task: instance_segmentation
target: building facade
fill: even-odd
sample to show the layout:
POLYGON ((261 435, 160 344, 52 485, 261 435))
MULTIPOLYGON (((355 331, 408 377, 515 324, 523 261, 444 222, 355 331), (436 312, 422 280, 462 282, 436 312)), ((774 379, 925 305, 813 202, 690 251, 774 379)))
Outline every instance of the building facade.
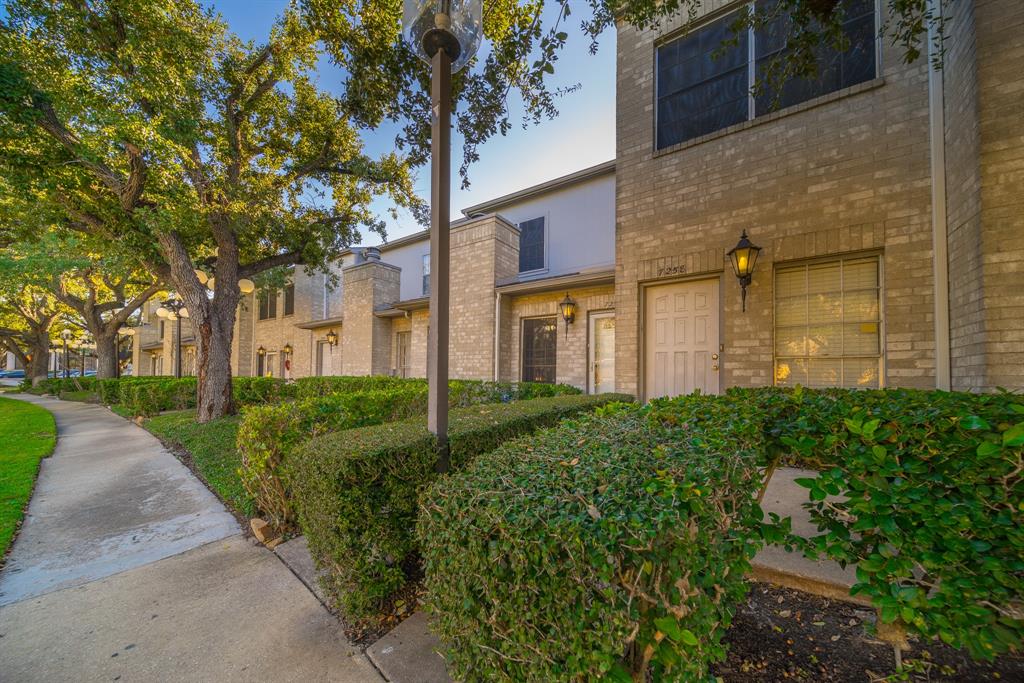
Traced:
MULTIPOLYGON (((745 2, 704 2, 697 15, 643 30, 620 25, 617 43, 617 159, 465 209, 451 227, 450 375, 454 378, 565 382, 591 392, 620 391, 645 399, 694 391, 718 392, 732 386, 905 387, 969 390, 1024 389, 1024 70, 1024 2, 1001 0, 951 3, 942 69, 925 56, 908 65, 899 49, 877 35, 885 20, 883 2, 849 2, 844 27, 849 49, 823 51, 818 79, 791 80, 775 88, 765 74, 783 53, 784 16, 721 47, 745 2), (749 286, 743 292, 728 255, 743 233, 761 248, 749 286), (567 319, 559 305, 568 299, 575 310, 567 319)), ((232 367, 237 375, 426 375, 429 290, 429 235, 423 232, 374 247, 344 253, 327 274, 296 271, 286 290, 249 294, 239 307, 232 367)), ((150 314, 135 342, 140 374, 170 374, 173 332, 150 314)))

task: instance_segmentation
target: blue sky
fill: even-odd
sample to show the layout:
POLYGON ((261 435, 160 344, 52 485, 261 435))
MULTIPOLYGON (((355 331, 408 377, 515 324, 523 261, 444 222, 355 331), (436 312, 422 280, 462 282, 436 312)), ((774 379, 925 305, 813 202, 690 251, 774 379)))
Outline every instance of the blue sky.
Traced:
MULTIPOLYGON (((570 36, 551 83, 552 88, 581 84, 580 89, 562 98, 559 103, 560 114, 556 119, 523 128, 516 124, 506 137, 495 137, 480 148, 480 160, 470 168, 471 188, 461 191, 457 172, 460 162, 462 139, 453 134, 452 216, 457 216, 462 208, 614 158, 615 152, 615 56, 614 31, 603 35, 598 54, 591 56, 588 50, 589 42, 579 29, 580 14, 569 18, 566 30, 570 36)), ((227 22, 232 30, 244 39, 265 40, 271 26, 287 4, 287 0, 214 0, 210 4, 227 22)), ((386 127, 364 135, 367 152, 376 153, 390 150, 394 139, 394 128, 386 127)), ((396 222, 389 220, 388 238, 393 239, 423 229, 407 216, 396 222)), ((321 86, 328 90, 340 87, 342 73, 324 61, 320 70, 321 86)), ((429 197, 429 168, 420 168, 416 190, 424 198, 429 197)), ((521 102, 511 101, 516 123, 520 120, 521 102)), ((384 216, 389 204, 381 201, 378 212, 384 216)), ((368 244, 379 241, 372 235, 364 235, 368 244)))

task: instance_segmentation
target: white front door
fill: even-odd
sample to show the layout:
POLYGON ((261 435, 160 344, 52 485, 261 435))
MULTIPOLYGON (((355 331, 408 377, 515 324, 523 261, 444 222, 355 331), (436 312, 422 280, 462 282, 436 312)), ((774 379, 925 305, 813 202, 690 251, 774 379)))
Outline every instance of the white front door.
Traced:
POLYGON ((588 385, 592 394, 615 392, 615 318, 613 312, 591 314, 589 324, 589 380, 588 385))
POLYGON ((672 284, 652 287, 646 291, 645 330, 645 393, 647 399, 691 393, 696 390, 713 394, 719 392, 719 285, 717 279, 672 284))

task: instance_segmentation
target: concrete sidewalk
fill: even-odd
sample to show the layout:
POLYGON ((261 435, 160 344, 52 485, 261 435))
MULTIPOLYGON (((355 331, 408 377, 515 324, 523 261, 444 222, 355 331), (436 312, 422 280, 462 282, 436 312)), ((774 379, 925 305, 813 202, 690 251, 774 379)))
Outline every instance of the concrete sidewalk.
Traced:
POLYGON ((5 681, 182 680, 253 681, 273 680, 377 682, 382 680, 369 662, 346 643, 336 620, 274 554, 243 537, 234 518, 206 488, 151 435, 103 407, 28 396, 14 396, 52 410, 57 420, 58 442, 54 455, 44 460, 28 514, 0 580, 0 677, 5 681))

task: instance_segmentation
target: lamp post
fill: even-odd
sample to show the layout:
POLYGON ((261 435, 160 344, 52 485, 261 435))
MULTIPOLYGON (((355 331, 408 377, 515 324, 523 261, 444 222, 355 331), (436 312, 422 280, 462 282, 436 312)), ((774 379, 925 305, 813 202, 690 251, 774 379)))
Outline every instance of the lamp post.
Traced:
POLYGON ((66 380, 70 377, 69 358, 69 342, 72 336, 72 334, 70 330, 65 329, 61 334, 63 341, 63 376, 66 380))
POLYGON ((175 333, 175 351, 174 374, 175 378, 181 378, 182 374, 181 351, 181 319, 188 316, 188 312, 183 301, 173 297, 163 302, 161 306, 155 313, 159 316, 176 322, 175 333))
POLYGON ((448 426, 449 270, 450 252, 451 76, 465 66, 477 52, 482 34, 482 0, 404 0, 403 33, 412 51, 431 66, 431 92, 432 114, 430 263, 431 275, 427 372, 428 378, 428 428, 437 438, 438 452, 437 471, 443 473, 449 469, 448 426))

